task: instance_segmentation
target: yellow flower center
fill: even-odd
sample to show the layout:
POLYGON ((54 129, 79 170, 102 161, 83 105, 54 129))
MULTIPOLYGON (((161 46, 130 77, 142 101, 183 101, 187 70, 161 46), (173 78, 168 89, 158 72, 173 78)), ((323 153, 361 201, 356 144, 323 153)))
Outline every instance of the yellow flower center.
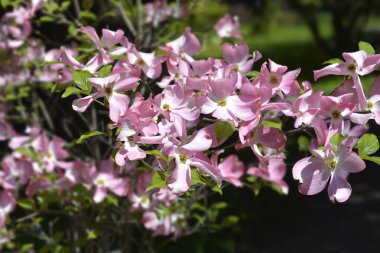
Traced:
POLYGON ((163 105, 163 109, 166 110, 170 110, 170 105, 166 103, 163 105))
POLYGON ((105 180, 103 179, 98 179, 97 182, 98 185, 103 186, 105 185, 105 180))
POLYGON ((371 102, 369 102, 368 101, 367 106, 369 110, 373 109, 374 104, 371 102))
POLYGON ((327 161, 327 167, 331 170, 333 170, 331 171, 335 170, 336 166, 337 165, 335 160, 331 159, 327 161))
POLYGON ((50 159, 54 156, 53 155, 51 152, 47 152, 46 155, 47 158, 50 159))
POLYGON ((188 156, 186 154, 180 153, 179 156, 180 162, 184 164, 187 162, 188 156))
POLYGON ((226 106, 227 102, 227 100, 226 99, 222 99, 217 102, 218 106, 222 106, 222 107, 226 106))

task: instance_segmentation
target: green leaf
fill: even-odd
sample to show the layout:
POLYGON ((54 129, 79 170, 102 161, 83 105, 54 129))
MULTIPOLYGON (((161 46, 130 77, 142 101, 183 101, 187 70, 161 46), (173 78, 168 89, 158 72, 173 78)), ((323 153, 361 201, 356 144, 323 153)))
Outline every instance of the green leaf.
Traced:
POLYGON ((28 252, 28 250, 32 249, 34 246, 34 244, 30 243, 26 243, 28 244, 24 244, 21 248, 20 251, 21 253, 28 252))
POLYGON ((168 175, 161 171, 157 171, 153 173, 152 181, 148 187, 147 186, 146 192, 150 191, 150 190, 158 188, 159 189, 166 187, 166 181, 168 177, 168 175))
POLYGON ((43 16, 38 20, 41 22, 46 22, 46 23, 55 21, 55 18, 51 16, 43 16))
POLYGON ((322 65, 331 64, 339 63, 343 62, 343 60, 338 58, 333 58, 331 59, 326 61, 322 63, 322 65))
POLYGON ((211 190, 220 194, 221 195, 223 195, 222 189, 221 186, 220 186, 218 184, 214 185, 212 188, 211 186, 211 190))
POLYGON ((302 135, 300 136, 299 137, 297 141, 298 143, 298 149, 301 151, 308 151, 309 149, 309 139, 306 137, 302 135))
POLYGON ((40 159, 40 154, 32 148, 30 147, 28 147, 22 146, 18 148, 17 151, 24 156, 31 159, 35 161, 40 159))
POLYGON ((93 5, 93 2, 95 1, 91 0, 83 0, 82 3, 83 8, 86 10, 90 10, 93 5))
POLYGON ((367 156, 372 154, 376 152, 379 148, 379 142, 376 136, 376 135, 368 133, 369 134, 365 134, 359 139, 358 144, 359 157, 360 156, 366 155, 367 156))
POLYGON ((62 95, 62 96, 60 97, 65 98, 71 95, 75 94, 79 94, 83 93, 82 90, 79 89, 71 86, 68 86, 65 91, 62 95))
POLYGON ((60 9, 61 11, 65 11, 69 7, 71 3, 70 0, 69 0, 62 2, 60 9))
POLYGON ((88 91, 92 88, 91 87, 89 84, 87 79, 91 77, 92 76, 90 72, 86 71, 78 70, 74 70, 73 73, 72 77, 74 82, 80 89, 88 91))
POLYGON ((230 227, 236 224, 237 222, 238 224, 239 218, 237 216, 231 215, 229 216, 228 216, 224 218, 223 219, 221 223, 221 226, 224 227, 230 227))
POLYGON ((98 72, 98 76, 102 78, 106 77, 110 74, 112 67, 112 65, 106 65, 102 67, 98 72))
POLYGON ((17 204, 24 209, 30 210, 34 210, 35 209, 35 205, 32 199, 22 198, 17 200, 17 204))
POLYGON ((103 132, 97 131, 90 131, 88 132, 87 132, 81 135, 75 142, 76 144, 80 144, 85 140, 91 137, 104 134, 103 132))
POLYGON ((88 230, 87 233, 87 239, 90 240, 96 239, 98 237, 97 233, 93 230, 88 230))
POLYGON ((82 11, 81 13, 80 11, 80 16, 81 18, 90 20, 94 21, 98 18, 97 17, 93 12, 87 11, 82 11))
POLYGON ((228 206, 226 202, 221 202, 223 201, 219 202, 218 202, 211 205, 211 209, 218 209, 218 210, 227 208, 228 206))
POLYGON ((272 128, 275 128, 281 130, 282 128, 282 122, 278 120, 263 120, 262 123, 262 125, 272 128))
POLYGON ((370 157, 372 156, 363 155, 359 156, 363 159, 373 162, 379 165, 380 165, 380 157, 374 156, 370 157))
POLYGON ((119 206, 118 199, 116 196, 109 194, 108 193, 106 199, 109 204, 110 202, 110 204, 115 206, 119 206))
POLYGON ((340 144, 345 138, 344 136, 339 133, 337 133, 335 134, 331 137, 329 142, 332 147, 334 151, 337 151, 340 144))
POLYGON ((59 6, 57 3, 52 2, 48 2, 44 4, 44 6, 49 14, 53 14, 54 11, 58 10, 59 6))
POLYGON ((260 75, 260 72, 258 71, 251 71, 247 73, 246 72, 246 76, 250 78, 251 79, 253 79, 260 75))
POLYGON ((75 37, 78 33, 78 29, 75 27, 77 26, 71 25, 68 27, 68 31, 69 35, 75 37))
POLYGON ((197 169, 191 169, 191 183, 192 185, 201 184, 205 184, 205 182, 202 178, 197 169))
POLYGON ((226 139, 232 135, 235 130, 235 128, 232 122, 230 121, 217 121, 215 127, 215 131, 218 143, 226 139))
POLYGON ((146 154, 155 156, 156 157, 160 158, 166 162, 167 164, 169 161, 169 159, 165 156, 158 150, 148 150, 150 151, 145 151, 146 154))
POLYGON ((363 41, 360 41, 359 44, 359 49, 366 52, 367 54, 371 55, 375 54, 375 50, 371 44, 367 42, 363 41))

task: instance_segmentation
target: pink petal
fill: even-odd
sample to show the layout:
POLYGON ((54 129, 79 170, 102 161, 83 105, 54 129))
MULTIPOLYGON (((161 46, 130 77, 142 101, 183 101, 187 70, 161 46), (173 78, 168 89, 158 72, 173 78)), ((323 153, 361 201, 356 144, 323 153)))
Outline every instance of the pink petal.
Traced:
POLYGON ((322 191, 325 187, 327 183, 330 176, 330 173, 326 167, 325 161, 321 158, 317 157, 308 157, 300 160, 295 164, 292 170, 293 174, 293 178, 301 182, 299 189, 300 193, 308 195, 313 195, 318 193, 322 191))
POLYGON ((229 65, 230 64, 234 64, 242 62, 242 61, 247 59, 249 54, 249 48, 247 44, 243 42, 242 42, 235 44, 227 43, 223 44, 222 49, 222 53, 223 57, 229 65))
POLYGON ((222 180, 222 176, 219 170, 219 169, 216 168, 209 163, 202 160, 194 157, 190 159, 190 165, 193 166, 197 168, 202 172, 210 176, 217 184, 221 184, 222 180))
POLYGON ((335 64, 329 65, 319 70, 314 71, 314 79, 315 81, 319 79, 321 77, 329 75, 348 75, 352 74, 347 70, 347 64, 345 63, 337 63, 335 64))
POLYGON ((210 149, 212 142, 210 135, 206 129, 202 129, 197 132, 192 140, 188 143, 182 146, 182 148, 190 151, 201 152, 210 149))
POLYGON ((109 116, 112 121, 117 122, 119 121, 120 117, 124 116, 128 108, 129 102, 129 97, 126 95, 115 92, 113 92, 111 96, 109 98, 109 116))
POLYGON ((115 32, 107 29, 102 29, 102 36, 104 44, 107 48, 111 49, 112 47, 113 46, 121 42, 122 38, 123 40, 124 33, 123 31, 119 29, 115 32))
POLYGON ((169 180, 172 182, 167 185, 172 192, 176 194, 181 194, 185 192, 190 188, 191 184, 191 173, 190 168, 187 164, 178 163, 176 168, 174 170, 169 180))
POLYGON ((335 199, 338 202, 345 202, 350 197, 352 190, 351 186, 346 180, 341 177, 337 171, 336 171, 332 177, 330 183, 328 187, 328 193, 330 198, 334 203, 335 199))
POLYGON ((93 102, 97 99, 101 97, 102 97, 101 93, 97 92, 82 98, 74 100, 72 106, 73 110, 80 112, 84 112, 92 102, 93 102))
POLYGON ((366 166, 364 161, 354 152, 352 151, 348 151, 342 145, 342 148, 340 148, 338 153, 339 157, 337 168, 339 168, 339 170, 343 170, 352 173, 356 173, 361 171, 364 170, 366 166))
POLYGON ((78 30, 81 32, 87 34, 96 45, 99 49, 100 48, 102 47, 100 41, 100 40, 94 28, 89 26, 85 26, 87 27, 82 27, 78 30))
POLYGON ((107 194, 107 191, 105 187, 97 187, 94 194, 93 199, 95 203, 98 203, 102 202, 105 198, 107 194))

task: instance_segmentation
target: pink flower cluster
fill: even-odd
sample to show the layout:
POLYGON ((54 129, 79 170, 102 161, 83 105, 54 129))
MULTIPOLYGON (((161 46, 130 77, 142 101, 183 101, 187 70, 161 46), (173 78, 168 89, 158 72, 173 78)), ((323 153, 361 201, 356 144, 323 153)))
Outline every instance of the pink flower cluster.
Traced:
MULTIPOLYGON (((82 112, 96 99, 104 97, 114 127, 119 127, 120 131, 116 139, 117 143, 115 161, 118 166, 124 166, 127 162, 147 159, 146 146, 150 150, 156 150, 173 160, 167 165, 158 156, 154 163, 155 170, 170 172, 166 187, 176 194, 182 194, 191 188, 191 169, 197 169, 199 173, 210 178, 220 185, 223 180, 239 186, 243 184, 240 180, 246 170, 236 156, 231 156, 219 164, 216 151, 222 148, 225 139, 219 140, 216 131, 218 122, 230 122, 238 133, 239 139, 236 148, 250 147, 259 162, 257 167, 248 168, 247 174, 261 178, 279 186, 285 194, 289 189, 283 179, 286 171, 284 151, 286 136, 279 128, 270 125, 280 121, 283 116, 295 118, 294 128, 310 128, 315 130, 316 138, 312 140, 310 150, 315 156, 302 159, 294 166, 293 176, 302 183, 299 188, 301 193, 310 195, 320 192, 330 180, 329 195, 331 199, 341 202, 347 200, 352 190, 346 180, 349 173, 364 170, 365 164, 352 149, 352 144, 365 130, 343 141, 337 150, 333 150, 329 141, 331 136, 337 133, 347 136, 350 132, 352 123, 363 125, 370 119, 376 119, 378 112, 378 91, 374 91, 372 97, 367 100, 358 76, 371 73, 380 66, 380 55, 368 55, 363 51, 342 54, 346 62, 334 64, 315 72, 315 79, 327 75, 340 75, 352 77, 346 80, 344 85, 331 95, 323 95, 322 91, 314 92, 309 82, 303 82, 301 88, 297 80, 301 69, 291 70, 270 60, 264 62, 258 75, 251 80, 246 76, 252 69, 254 63, 261 58, 260 52, 254 52, 251 58, 248 46, 242 42, 235 44, 227 43, 222 46, 223 59, 194 60, 193 56, 200 50, 200 42, 188 27, 183 35, 160 48, 167 53, 165 57, 157 56, 153 53, 140 52, 119 32, 113 32, 103 29, 103 43, 115 46, 113 50, 124 55, 121 60, 107 61, 96 60, 97 65, 92 72, 94 77, 87 79, 96 92, 73 102, 73 109, 82 112), (149 79, 163 78, 152 83, 163 89, 159 94, 150 93, 146 95, 134 92, 141 85, 142 74, 149 79), (98 77, 96 70, 109 63, 114 65, 109 77, 98 77), (162 63, 166 64, 168 74, 161 76, 162 63)), ((99 50, 99 39, 92 28, 81 28, 85 33, 89 34, 99 50)), ((63 60, 68 66, 82 66, 70 56, 71 62, 63 60)), ((94 58, 107 58, 100 55, 105 52, 102 48, 94 58)))
POLYGON ((145 23, 150 24, 155 28, 156 28, 160 25, 159 24, 171 18, 181 19, 185 18, 188 14, 188 10, 185 6, 181 6, 179 1, 177 1, 175 6, 169 6, 166 0, 155 0, 151 3, 147 3, 144 5, 146 17, 145 19, 145 23))
MULTIPOLYGON (((161 46, 157 52, 141 52, 138 46, 129 41, 122 30, 113 31, 103 28, 100 37, 93 27, 82 27, 78 30, 92 41, 93 47, 83 58, 76 50, 63 48, 46 52, 39 41, 28 39, 31 31, 30 19, 44 1, 32 1, 30 6, 19 8, 4 16, 0 31, 5 40, 0 41, 0 50, 8 49, 13 64, 0 63, 0 86, 12 84, 44 82, 57 82, 64 88, 75 88, 78 95, 73 101, 72 108, 81 114, 97 102, 105 108, 113 147, 112 155, 104 154, 105 160, 96 162, 94 157, 81 158, 70 149, 63 139, 37 126, 29 126, 23 135, 15 130, 6 118, 8 107, 0 108, 0 141, 5 141, 9 150, 1 160, 0 183, 2 190, 0 194, 0 228, 5 224, 5 217, 15 209, 17 199, 24 195, 30 198, 43 191, 53 190, 58 193, 71 190, 79 184, 90 193, 94 203, 101 203, 114 195, 128 200, 131 212, 139 212, 146 229, 152 230, 155 235, 179 235, 184 232, 186 216, 180 205, 180 196, 193 191, 200 182, 218 188, 225 182, 238 187, 251 186, 249 178, 277 187, 284 195, 290 190, 284 179, 286 172, 285 147, 288 136, 282 129, 281 123, 285 117, 294 119, 294 128, 313 132, 309 147, 312 156, 299 160, 292 169, 294 179, 300 181, 299 192, 308 195, 320 193, 326 186, 331 201, 344 202, 350 197, 351 187, 347 180, 348 174, 362 171, 365 167, 364 160, 354 151, 356 142, 365 132, 367 122, 373 119, 380 125, 380 78, 376 78, 369 98, 365 95, 360 77, 374 72, 380 65, 380 54, 369 55, 363 51, 342 54, 344 61, 330 65, 314 72, 315 80, 328 75, 340 75, 346 77, 342 85, 331 94, 326 95, 321 91, 315 91, 307 80, 300 85, 297 79, 301 69, 292 70, 269 59, 258 66, 261 55, 258 51, 251 52, 246 42, 226 43, 221 46, 222 59, 200 59, 196 57, 201 47, 200 42, 188 26, 180 37, 161 46), (59 60, 60 64, 33 69, 33 74, 20 66, 35 59, 49 61, 59 60), (238 153, 242 148, 252 151, 252 160, 244 163, 239 158, 238 153), (22 55, 17 52, 22 45, 27 50, 22 55), (255 64, 260 71, 252 71, 255 64), (78 72, 81 79, 78 86, 78 72), (168 214, 167 209, 174 206, 168 214)), ((177 17, 179 12, 167 6, 166 1, 156 1, 146 5, 147 22, 155 26, 172 16, 177 17)), ((241 38, 239 21, 227 14, 214 26, 219 36, 241 38)))

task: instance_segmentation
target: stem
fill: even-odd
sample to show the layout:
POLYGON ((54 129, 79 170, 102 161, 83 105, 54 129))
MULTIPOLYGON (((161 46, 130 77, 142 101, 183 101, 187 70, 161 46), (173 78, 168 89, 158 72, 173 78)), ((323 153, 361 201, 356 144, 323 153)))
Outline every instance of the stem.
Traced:
POLYGON ((125 23, 130 31, 135 38, 137 35, 136 31, 131 21, 126 14, 124 7, 121 1, 119 1, 118 6, 120 12, 125 23))
POLYGON ((80 6, 78 0, 73 0, 75 10, 77 18, 80 18, 80 11, 81 13, 80 6))

